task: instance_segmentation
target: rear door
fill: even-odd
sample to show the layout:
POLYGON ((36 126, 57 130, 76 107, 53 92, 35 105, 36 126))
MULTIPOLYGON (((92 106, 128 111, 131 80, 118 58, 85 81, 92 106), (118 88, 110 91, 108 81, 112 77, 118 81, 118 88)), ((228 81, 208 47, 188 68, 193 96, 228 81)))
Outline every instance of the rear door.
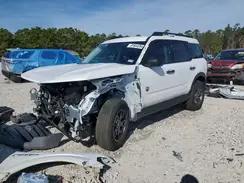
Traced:
POLYGON ((188 42, 176 40, 171 40, 171 51, 173 56, 171 60, 168 61, 167 66, 170 69, 174 71, 174 73, 173 73, 175 78, 174 85, 172 89, 173 90, 172 93, 175 94, 171 97, 175 97, 183 95, 188 93, 188 85, 189 81, 191 78, 190 69, 191 65, 191 56, 188 47, 188 42))
POLYGON ((55 64, 57 64, 58 56, 58 51, 52 50, 45 50, 41 51, 41 52, 39 56, 39 66, 57 65, 55 64))
POLYGON ((186 42, 179 41, 163 40, 153 40, 150 44, 139 67, 138 75, 141 83, 142 93, 143 107, 147 107, 176 97, 186 93, 186 86, 189 79, 189 64, 190 60, 186 42), (161 60, 162 65, 157 67, 146 67, 145 62, 150 58, 161 60))
POLYGON ((206 75, 207 69, 207 62, 204 58, 203 56, 203 52, 199 44, 195 43, 189 43, 188 45, 191 56, 191 60, 189 69, 191 77, 188 84, 188 91, 190 90, 192 83, 195 77, 198 73, 200 73, 204 72, 206 75))

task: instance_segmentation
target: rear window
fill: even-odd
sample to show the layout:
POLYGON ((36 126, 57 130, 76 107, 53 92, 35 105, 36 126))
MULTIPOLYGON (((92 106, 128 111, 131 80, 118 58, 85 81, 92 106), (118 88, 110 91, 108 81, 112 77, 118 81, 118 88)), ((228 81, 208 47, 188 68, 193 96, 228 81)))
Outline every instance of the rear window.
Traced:
POLYGON ((23 51, 9 51, 5 52, 4 56, 5 58, 18 59, 29 59, 32 55, 34 52, 35 51, 25 51, 21 50, 23 51))
POLYGON ((203 58, 203 54, 202 50, 198 44, 187 44, 189 45, 189 49, 191 54, 191 56, 193 59, 196 58, 203 58))
POLYGON ((244 61, 244 50, 241 51, 237 50, 233 50, 229 51, 224 51, 217 55, 215 59, 224 60, 237 60, 244 61))

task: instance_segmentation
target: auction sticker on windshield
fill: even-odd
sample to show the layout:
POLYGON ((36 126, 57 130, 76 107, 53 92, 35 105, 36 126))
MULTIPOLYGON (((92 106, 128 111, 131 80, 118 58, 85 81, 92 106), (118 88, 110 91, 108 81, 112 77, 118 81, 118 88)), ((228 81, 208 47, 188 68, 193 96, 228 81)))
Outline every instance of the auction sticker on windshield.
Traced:
POLYGON ((132 48, 139 49, 143 49, 144 45, 140 44, 138 44, 132 43, 134 44, 131 43, 129 44, 128 44, 127 48, 132 48))

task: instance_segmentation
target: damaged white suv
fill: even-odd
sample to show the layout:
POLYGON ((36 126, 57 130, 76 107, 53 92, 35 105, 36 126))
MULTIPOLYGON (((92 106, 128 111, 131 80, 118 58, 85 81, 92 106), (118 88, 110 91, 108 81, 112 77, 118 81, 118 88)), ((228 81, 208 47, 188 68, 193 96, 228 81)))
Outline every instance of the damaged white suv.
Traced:
POLYGON ((36 106, 34 110, 38 115, 39 119, 47 121, 56 127, 72 140, 80 142, 88 141, 90 139, 95 139, 98 145, 108 150, 116 150, 124 144, 127 138, 129 122, 134 121, 141 117, 164 109, 183 102, 187 110, 197 110, 201 108, 204 98, 204 92, 207 68, 207 63, 203 57, 202 51, 197 40, 183 35, 166 33, 155 32, 149 37, 128 37, 115 39, 103 42, 86 57, 82 64, 73 64, 38 68, 22 74, 22 78, 34 82, 39 83, 40 87, 39 92, 35 89, 31 90, 31 95, 35 102, 36 106))

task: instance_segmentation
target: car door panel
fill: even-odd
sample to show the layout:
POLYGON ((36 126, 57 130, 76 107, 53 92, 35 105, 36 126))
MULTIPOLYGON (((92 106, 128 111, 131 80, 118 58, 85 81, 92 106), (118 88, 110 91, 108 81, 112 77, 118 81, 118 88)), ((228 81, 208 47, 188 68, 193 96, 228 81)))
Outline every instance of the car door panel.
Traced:
MULTIPOLYGON (((168 51, 163 54, 168 54, 167 59, 164 55, 164 58, 165 63, 161 66, 155 67, 150 68, 139 64, 139 72, 138 72, 142 88, 142 93, 143 107, 147 107, 161 102, 166 101, 187 93, 187 84, 189 79, 190 79, 189 75, 190 71, 189 69, 190 65, 190 61, 189 59, 183 62, 174 63, 171 57, 171 52, 170 54, 168 51)), ((171 41, 162 40, 161 44, 167 44, 170 49, 171 41)))

